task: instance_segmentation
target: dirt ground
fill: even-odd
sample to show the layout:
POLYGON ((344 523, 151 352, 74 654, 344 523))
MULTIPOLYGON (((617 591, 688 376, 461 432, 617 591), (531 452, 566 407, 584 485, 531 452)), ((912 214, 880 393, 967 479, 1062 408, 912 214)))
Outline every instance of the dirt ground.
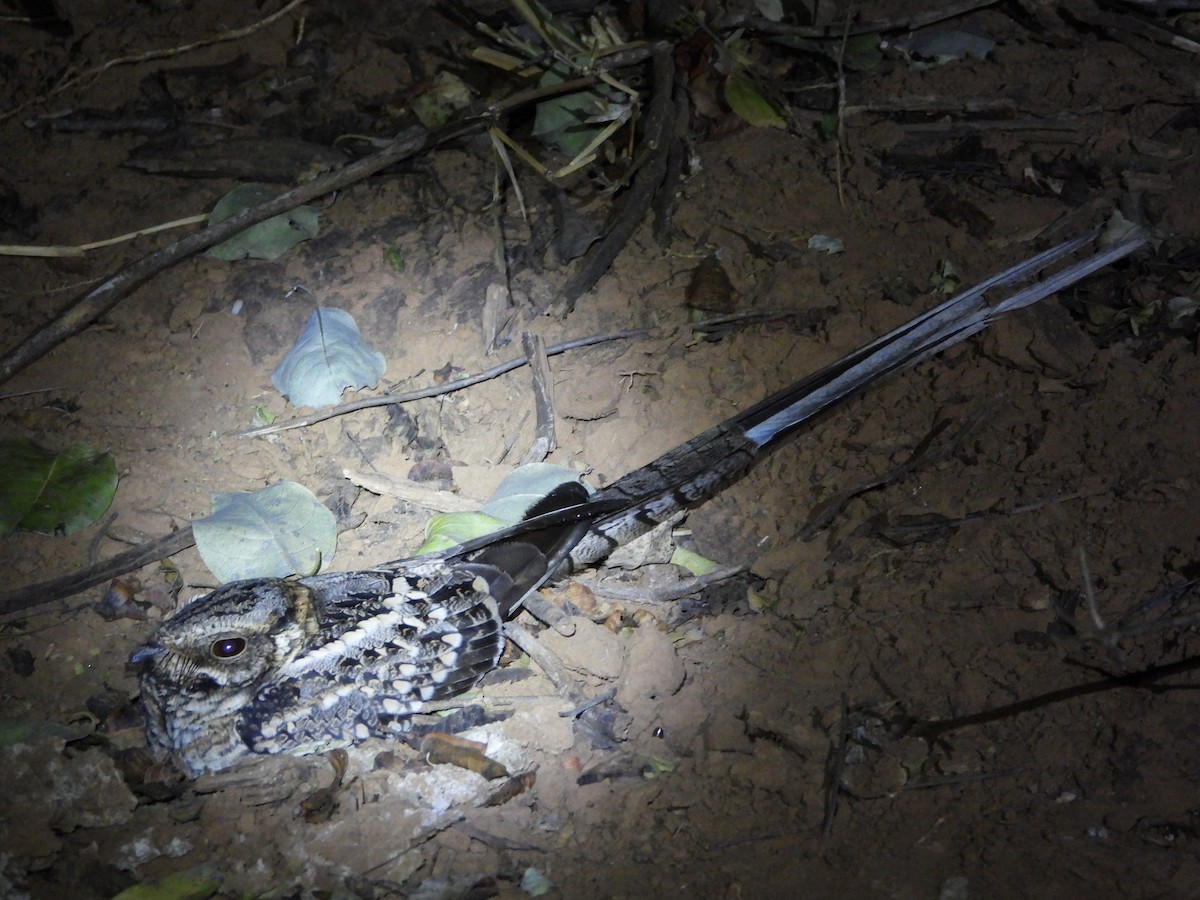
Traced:
MULTIPOLYGON (((1095 20, 1097 6, 1076 4, 997 4, 944 23, 997 41, 987 57, 920 68, 895 54, 846 78, 842 167, 816 119, 836 106, 836 69, 745 32, 755 68, 793 107, 792 128, 753 128, 697 115, 668 241, 645 220, 610 270, 567 316, 532 315, 570 275, 543 243, 553 232, 553 197, 530 170, 518 169, 532 226, 507 191, 501 216, 521 329, 555 342, 643 327, 651 331, 552 358, 559 447, 550 457, 603 484, 938 302, 931 278, 949 261, 965 286, 1101 221, 1117 206, 1155 230, 1162 243, 850 402, 687 519, 697 550, 724 564, 753 563, 753 594, 743 579, 695 605, 608 599, 596 580, 648 589, 678 572, 603 569, 554 590, 586 608, 575 637, 546 640, 594 695, 615 687, 617 744, 573 733, 565 702, 536 667, 519 660, 485 681, 483 697, 510 715, 473 733, 515 778, 494 780, 379 741, 351 749, 342 779, 328 757, 262 759, 191 783, 127 765, 141 738, 127 657, 175 602, 157 565, 138 572, 147 617, 104 619, 93 608, 99 588, 0 620, 3 782, 0 816, 0 896, 102 898, 182 872, 197 883, 157 896, 372 897, 791 897, 1179 897, 1200 895, 1197 639, 1186 619, 1190 601, 1166 595, 1200 573, 1198 357, 1188 298, 1196 299, 1197 56, 1095 20), (704 341, 687 325, 686 286, 699 261, 714 254, 730 277, 738 313, 775 312, 704 341), (1086 593, 1117 639, 1092 640, 1086 593), (807 249, 817 233, 845 243, 836 256, 807 249)), ((110 523, 67 537, 19 533, 0 542, 10 588, 64 574, 210 513, 212 495, 291 479, 342 503, 349 523, 331 567, 345 570, 404 556, 419 544, 430 509, 349 486, 344 471, 403 480, 421 456, 448 458, 460 494, 484 500, 535 437, 528 369, 411 406, 422 451, 396 413, 377 408, 264 438, 240 438, 259 406, 284 419, 296 415, 269 377, 317 303, 350 311, 389 366, 380 391, 424 387, 448 364, 470 374, 520 354, 519 339, 485 356, 480 321, 486 288, 499 282, 492 208, 495 155, 478 134, 431 151, 321 201, 321 233, 273 262, 189 258, 150 280, 111 312, 0 387, 0 432, 59 448, 84 440, 115 455, 121 478, 110 523)), ((5 244, 77 245, 203 212, 239 181, 261 179, 281 140, 300 142, 279 186, 368 149, 346 134, 388 139, 407 125, 406 104, 442 68, 480 75, 460 62, 481 37, 454 24, 438 5, 310 2, 240 38, 232 34, 275 8, 187 0, 122 6, 59 0, 63 30, 8 23, 0 33, 0 226, 5 244), (222 34, 226 41, 112 67, 37 101, 70 72, 222 34), (72 131, 64 123, 118 120, 124 127, 72 131), (218 155, 246 166, 242 174, 208 165, 218 155)), ((0 332, 5 353, 100 280, 178 236, 172 231, 71 258, 0 257, 0 332)), ((194 549, 173 556, 190 596, 214 585, 194 549)), ((582 175, 570 195, 598 222, 608 202, 582 175)), ((857 21, 911 16, 907 3, 860 4, 857 21)), ((1198 19, 1157 20, 1196 34, 1198 19)))

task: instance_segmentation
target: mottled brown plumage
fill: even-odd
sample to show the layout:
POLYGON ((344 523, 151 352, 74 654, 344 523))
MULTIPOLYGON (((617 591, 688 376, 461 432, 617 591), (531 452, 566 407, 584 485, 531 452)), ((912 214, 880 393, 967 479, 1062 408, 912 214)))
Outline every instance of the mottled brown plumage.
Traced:
POLYGON ((591 517, 613 505, 589 502, 582 484, 566 483, 530 511, 531 519, 498 538, 476 541, 440 555, 399 561, 371 570, 288 579, 269 578, 234 582, 182 606, 130 660, 140 671, 150 749, 161 754, 172 753, 190 773, 222 769, 251 754, 316 752, 368 739, 405 734, 422 705, 464 693, 496 665, 503 647, 503 620, 562 563, 589 525, 591 517))
POLYGON ((397 561, 373 570, 290 579, 262 579, 232 583, 184 606, 131 659, 139 667, 151 749, 174 756, 192 773, 222 769, 252 754, 305 753, 408 732, 421 705, 465 692, 497 664, 503 644, 502 624, 532 591, 556 574, 602 560, 612 549, 710 497, 739 478, 788 435, 867 386, 982 330, 996 317, 1035 302, 1138 248, 1145 240, 1136 235, 989 306, 984 291, 1030 278, 1041 268, 1086 245, 1091 235, 1070 241, 1005 271, 682 445, 590 496, 579 483, 564 485, 530 510, 525 523, 435 556, 397 561))

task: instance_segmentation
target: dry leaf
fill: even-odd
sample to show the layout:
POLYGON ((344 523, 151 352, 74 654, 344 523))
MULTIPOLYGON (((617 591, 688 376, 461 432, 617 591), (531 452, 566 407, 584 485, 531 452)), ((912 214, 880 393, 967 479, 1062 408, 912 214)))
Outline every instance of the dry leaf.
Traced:
POLYGON ((715 255, 710 255, 700 262, 693 272, 685 293, 685 302, 688 307, 711 312, 728 313, 732 312, 737 308, 738 298, 731 280, 720 262, 715 255))

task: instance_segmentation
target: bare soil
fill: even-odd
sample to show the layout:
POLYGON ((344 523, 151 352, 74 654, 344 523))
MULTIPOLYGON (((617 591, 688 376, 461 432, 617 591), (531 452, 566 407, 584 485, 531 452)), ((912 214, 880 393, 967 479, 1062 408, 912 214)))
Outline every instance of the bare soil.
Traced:
MULTIPOLYGON (((158 566, 138 573, 148 618, 104 620, 92 607, 102 590, 50 603, 0 623, 4 796, 0 811, 0 895, 99 898, 179 872, 212 879, 219 897, 517 897, 535 869, 558 897, 1182 897, 1200 894, 1196 634, 1179 626, 1105 645, 1087 639, 1086 591, 1106 622, 1134 625, 1180 611, 1161 605, 1123 621, 1141 603, 1195 576, 1200 554, 1196 338, 1190 319, 1168 322, 1166 301, 1195 295, 1196 115, 1195 55, 1029 3, 988 8, 950 22, 998 41, 989 57, 918 69, 894 55, 848 79, 843 168, 809 114, 785 129, 697 125, 667 244, 644 222, 612 269, 567 317, 529 317, 569 276, 539 241, 553 215, 550 193, 522 169, 531 226, 508 191, 502 215, 522 328, 556 341, 650 326, 649 334, 553 358, 559 446, 549 460, 585 469, 596 484, 616 477, 937 302, 930 279, 947 260, 967 285, 1094 224, 1120 203, 1167 236, 1163 247, 1052 299, 849 403, 687 519, 697 550, 724 564, 751 562, 760 581, 709 594, 699 616, 680 622, 679 606, 611 601, 585 587, 594 578, 643 585, 678 573, 605 570, 554 591, 588 607, 575 637, 546 640, 594 694, 615 687, 620 743, 600 748, 558 714, 569 706, 535 667, 516 662, 485 683, 483 695, 511 716, 471 733, 522 782, 510 798, 481 776, 378 741, 353 748, 342 780, 326 757, 270 759, 148 793, 117 762, 141 741, 128 656, 174 603, 158 566), (699 261, 716 253, 744 311, 792 312, 703 341, 687 325, 684 288, 699 261), (919 97, 1012 99, 1010 111, 951 128, 941 116, 852 109, 919 97), (916 453, 910 472, 853 498, 822 527, 805 527, 829 499, 896 470, 916 453), (1087 304, 1144 319, 1089 329, 1087 304), (816 233, 845 242, 837 256, 807 249, 816 233)), ((325 199, 321 234, 273 262, 187 258, 0 388, 0 434, 30 436, 56 449, 83 440, 114 454, 121 474, 112 523, 68 537, 18 534, 0 542, 11 587, 63 574, 211 512, 211 495, 292 480, 350 504, 334 567, 348 569, 404 556, 419 543, 430 510, 348 486, 344 470, 404 479, 420 454, 385 408, 263 438, 239 438, 260 406, 285 419, 295 414, 269 377, 317 303, 349 310, 389 364, 382 391, 426 386, 447 363, 470 374, 521 353, 519 341, 486 356, 479 322, 486 288, 496 282, 492 145, 480 136, 448 145, 325 199)), ((394 136, 424 78, 458 63, 479 40, 428 4, 313 3, 263 29, 189 52, 115 66, 0 120, 3 242, 71 246, 205 211, 242 178, 202 170, 222 139, 246 140, 240 163, 261 169, 280 139, 308 141, 282 181, 328 168, 338 135, 394 136), (54 112, 81 118, 167 117, 165 132, 57 130, 54 112)), ((37 98, 69 71, 242 28, 268 11, 231 3, 63 3, 71 37, 14 24, 0 32, 4 107, 37 98)), ((409 408, 425 444, 441 444, 461 495, 483 500, 534 439, 527 369, 409 408)), ((71 259, 0 257, 0 333, 7 351, 92 285, 171 239, 159 234, 71 259)), ((192 595, 213 581, 193 549, 172 558, 192 595)), ((782 50, 757 46, 782 85, 799 73, 782 50)), ((896 3, 856 5, 861 20, 908 13, 896 3)))

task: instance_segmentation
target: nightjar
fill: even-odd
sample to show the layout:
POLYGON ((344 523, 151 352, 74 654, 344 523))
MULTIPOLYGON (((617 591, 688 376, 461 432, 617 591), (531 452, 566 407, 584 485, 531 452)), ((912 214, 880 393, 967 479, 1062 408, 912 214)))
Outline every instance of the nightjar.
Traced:
POLYGON ((504 645, 503 620, 564 561, 597 514, 616 508, 613 502, 589 502, 586 489, 576 481, 561 486, 532 508, 522 525, 444 553, 395 562, 370 570, 289 579, 269 578, 233 582, 190 602, 162 624, 153 639, 132 653, 131 662, 139 670, 149 746, 156 754, 172 754, 190 774, 223 769, 251 754, 318 752, 369 738, 402 735, 425 703, 462 694, 496 666, 504 645))
POLYGON ((172 753, 190 773, 222 769, 252 754, 315 752, 372 738, 406 734, 424 704, 464 693, 497 664, 503 644, 503 620, 519 608, 527 595, 553 576, 600 561, 616 547, 710 497, 739 478, 792 433, 871 384, 975 334, 1003 314, 1027 306, 1138 249, 1146 238, 1137 233, 989 305, 985 292, 1024 281, 1094 240, 1094 233, 1065 242, 996 275, 589 495, 578 482, 561 486, 529 510, 525 522, 437 555, 397 561, 370 570, 290 579, 260 579, 229 584, 180 608, 130 659, 139 670, 150 747, 160 754, 172 753))

